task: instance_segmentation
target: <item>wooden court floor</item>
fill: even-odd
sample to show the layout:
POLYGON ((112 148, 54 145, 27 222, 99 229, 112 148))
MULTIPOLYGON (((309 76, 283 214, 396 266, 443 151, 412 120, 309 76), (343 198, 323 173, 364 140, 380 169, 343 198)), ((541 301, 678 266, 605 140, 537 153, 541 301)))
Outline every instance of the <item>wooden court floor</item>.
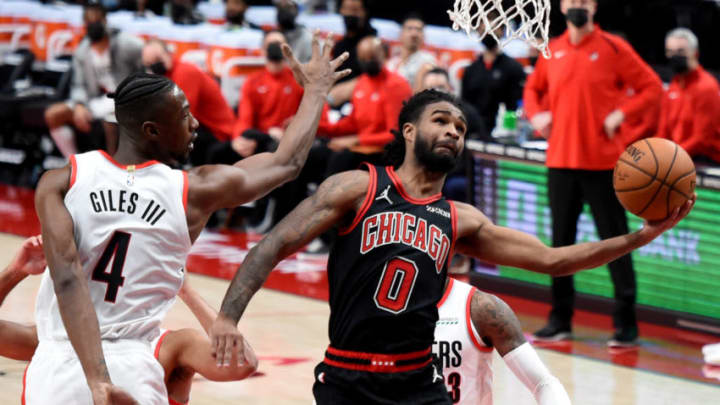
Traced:
MULTIPOLYGON (((325 302, 274 291, 263 288, 251 303, 240 326, 260 357, 259 375, 240 382, 216 383, 196 377, 190 404, 311 404, 312 369, 322 357, 327 341, 327 322, 329 311, 325 302)), ((720 386, 695 382, 542 349, 538 350, 543 361, 563 383, 575 404, 620 405, 646 404, 650 405, 673 404, 720 404, 720 386)), ((39 278, 35 277, 26 280, 10 294, 0 310, 0 318, 23 322, 33 322, 32 314, 39 278)), ((535 403, 531 395, 506 368, 500 358, 494 360, 495 379, 494 388, 495 404, 525 405, 535 403)), ((0 404, 18 404, 20 400, 25 363, 0 358, 0 404)), ((222 300, 228 281, 190 274, 188 280, 216 308, 222 300)), ((186 308, 179 300, 168 315, 164 326, 170 328, 192 327, 201 328, 186 308)), ((0 233, 0 265, 3 269, 23 238, 0 233)))

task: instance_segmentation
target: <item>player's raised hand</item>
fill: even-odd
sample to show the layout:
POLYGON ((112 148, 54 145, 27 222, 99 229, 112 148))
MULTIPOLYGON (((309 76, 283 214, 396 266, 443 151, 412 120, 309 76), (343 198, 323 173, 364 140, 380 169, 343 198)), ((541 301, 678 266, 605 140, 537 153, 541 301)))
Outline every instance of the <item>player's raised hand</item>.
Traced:
POLYGON ((140 405, 132 396, 122 389, 109 383, 100 383, 91 387, 91 391, 94 405, 140 405))
POLYGON ((38 235, 29 238, 24 241, 20 249, 14 258, 9 267, 14 270, 29 275, 42 274, 47 264, 43 250, 42 240, 42 236, 38 235))
POLYGON ((327 36, 321 50, 319 35, 317 32, 313 34, 312 45, 312 56, 309 62, 305 64, 300 64, 294 56, 290 47, 286 44, 282 44, 282 50, 286 60, 297 82, 307 90, 314 89, 327 94, 335 82, 351 73, 351 69, 345 69, 339 72, 336 71, 341 64, 350 56, 346 51, 333 60, 331 54, 334 43, 330 35, 327 36))
POLYGON ((241 365, 239 359, 243 357, 238 354, 243 352, 243 337, 236 327, 236 323, 226 317, 221 312, 209 330, 209 335, 212 348, 212 354, 216 359, 216 363, 217 367, 229 367, 232 360, 237 361, 237 367, 241 365))

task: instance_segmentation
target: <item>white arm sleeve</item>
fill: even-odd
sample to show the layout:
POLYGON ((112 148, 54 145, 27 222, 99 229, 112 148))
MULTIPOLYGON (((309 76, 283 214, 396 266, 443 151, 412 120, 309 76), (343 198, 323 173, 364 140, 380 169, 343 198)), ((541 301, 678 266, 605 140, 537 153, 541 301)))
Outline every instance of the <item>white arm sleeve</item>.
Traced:
POLYGON ((528 342, 526 342, 505 355, 503 358, 505 362, 511 370, 518 378, 531 392, 539 405, 570 405, 571 403, 567 393, 560 381, 555 376, 554 377, 543 363, 534 349, 528 342))

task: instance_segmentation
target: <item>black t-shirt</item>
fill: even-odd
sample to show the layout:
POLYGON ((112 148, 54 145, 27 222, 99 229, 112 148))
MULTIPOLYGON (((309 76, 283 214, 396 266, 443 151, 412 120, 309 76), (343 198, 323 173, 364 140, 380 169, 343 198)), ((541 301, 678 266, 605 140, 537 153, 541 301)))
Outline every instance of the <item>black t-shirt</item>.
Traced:
POLYGON ((338 82, 345 81, 358 76, 361 74, 360 67, 357 62, 357 51, 356 53, 357 44, 364 38, 368 36, 373 36, 377 35, 377 31, 367 22, 363 30, 356 35, 350 37, 346 35, 339 41, 335 45, 332 52, 334 58, 346 51, 349 53, 349 58, 337 69, 340 71, 347 68, 352 69, 351 74, 339 80, 338 82))
POLYGON ((515 110, 518 103, 522 98, 526 75, 521 64, 514 59, 500 53, 489 70, 481 56, 465 69, 462 81, 462 99, 473 105, 479 112, 483 118, 484 124, 491 133, 495 126, 499 104, 504 103, 508 109, 515 110))

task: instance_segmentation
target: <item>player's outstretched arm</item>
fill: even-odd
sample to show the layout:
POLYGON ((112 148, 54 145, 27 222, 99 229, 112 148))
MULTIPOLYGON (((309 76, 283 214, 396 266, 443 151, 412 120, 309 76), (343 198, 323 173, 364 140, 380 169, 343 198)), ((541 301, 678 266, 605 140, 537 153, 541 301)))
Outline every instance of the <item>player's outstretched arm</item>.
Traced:
POLYGON ((495 225, 476 208, 468 204, 456 203, 458 214, 458 232, 457 251, 490 263, 515 267, 554 276, 571 275, 581 270, 594 268, 608 263, 649 243, 665 231, 673 227, 691 211, 695 201, 695 197, 683 206, 677 209, 665 220, 645 224, 640 230, 627 234, 595 242, 589 242, 551 249, 535 237, 519 231, 495 225))
MULTIPOLYGON (((7 295, 15 286, 29 275, 34 274, 41 274, 46 266, 45 259, 42 249, 42 237, 34 236, 25 240, 20 249, 10 263, 0 274, 0 306, 4 301, 7 295)), ((29 361, 33 355, 38 343, 36 328, 34 325, 26 325, 0 319, 0 356, 11 358, 16 360, 29 361)))
POLYGON ((217 318, 218 312, 204 300, 200 294, 195 289, 191 287, 186 276, 184 283, 179 291, 178 295, 183 301, 200 323, 204 331, 208 333, 213 321, 217 318))
POLYGON ((112 384, 102 350, 97 315, 91 301, 87 280, 81 266, 74 238, 73 220, 64 204, 64 196, 69 186, 71 168, 67 166, 61 169, 52 170, 44 174, 38 184, 35 196, 35 205, 42 229, 42 235, 45 255, 53 282, 61 317, 71 343, 80 361, 93 397, 95 404, 113 403, 111 398, 118 398, 123 401, 130 401, 130 397, 112 384))
POLYGON ((542 362, 534 349, 524 338, 520 323, 513 311, 504 301, 493 295, 476 290, 471 301, 471 319, 476 330, 483 339, 488 341, 497 350, 511 370, 533 395, 539 405, 569 405, 570 401, 566 391, 558 379, 554 377, 542 362))
POLYGON ((218 365, 229 365, 230 359, 240 348, 240 336, 236 326, 251 298, 262 285, 276 264, 302 247, 319 235, 341 221, 348 213, 359 209, 367 189, 368 181, 368 173, 363 171, 349 171, 334 175, 324 181, 313 195, 302 202, 290 213, 267 235, 252 249, 235 275, 224 298, 220 313, 209 334, 218 365))
POLYGON ((331 60, 332 41, 328 40, 321 51, 316 33, 313 40, 313 57, 306 65, 300 65, 287 45, 283 45, 283 50, 296 79, 304 88, 304 93, 297 112, 291 121, 275 152, 259 154, 243 160, 232 166, 226 165, 207 165, 191 170, 189 174, 190 189, 189 196, 190 205, 208 215, 220 208, 234 207, 249 201, 255 200, 265 195, 275 188, 297 177, 305 162, 316 133, 327 94, 331 86, 339 79, 349 74, 350 70, 336 71, 347 58, 347 52, 331 60))

